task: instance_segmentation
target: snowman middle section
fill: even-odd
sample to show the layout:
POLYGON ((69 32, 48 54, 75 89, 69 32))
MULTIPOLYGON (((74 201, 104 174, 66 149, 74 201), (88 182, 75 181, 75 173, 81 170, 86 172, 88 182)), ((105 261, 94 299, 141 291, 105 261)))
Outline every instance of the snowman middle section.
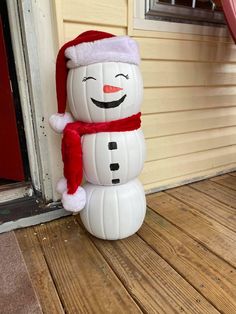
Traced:
POLYGON ((139 128, 138 130, 123 132, 105 132, 88 135, 84 135, 82 138, 83 158, 83 165, 84 175, 87 181, 93 184, 102 185, 110 185, 123 184, 139 176, 144 164, 145 156, 145 145, 143 131, 139 128))

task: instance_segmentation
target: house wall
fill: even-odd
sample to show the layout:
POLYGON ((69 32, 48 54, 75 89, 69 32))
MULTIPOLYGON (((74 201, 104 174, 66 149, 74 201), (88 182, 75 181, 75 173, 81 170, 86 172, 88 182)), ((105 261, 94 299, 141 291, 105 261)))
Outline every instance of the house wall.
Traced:
POLYGON ((236 166, 236 49, 230 38, 185 35, 167 32, 139 31, 133 29, 132 14, 133 1, 123 0, 91 0, 87 1, 79 0, 55 0, 54 5, 59 45, 75 37, 81 32, 92 29, 106 31, 119 35, 129 34, 137 40, 140 46, 142 60, 141 69, 144 80, 144 100, 142 108, 142 127, 145 134, 147 146, 147 158, 144 169, 140 177, 147 191, 160 189, 209 176, 228 171, 236 166))

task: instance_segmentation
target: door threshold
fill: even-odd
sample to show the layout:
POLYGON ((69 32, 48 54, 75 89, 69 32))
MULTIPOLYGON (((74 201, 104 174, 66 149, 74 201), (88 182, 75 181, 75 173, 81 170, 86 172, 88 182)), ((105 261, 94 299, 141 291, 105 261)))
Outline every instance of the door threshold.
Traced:
POLYGON ((33 188, 31 183, 29 182, 16 182, 18 183, 13 183, 2 185, 0 185, 0 204, 4 203, 18 199, 26 197, 31 197, 33 194, 33 188))

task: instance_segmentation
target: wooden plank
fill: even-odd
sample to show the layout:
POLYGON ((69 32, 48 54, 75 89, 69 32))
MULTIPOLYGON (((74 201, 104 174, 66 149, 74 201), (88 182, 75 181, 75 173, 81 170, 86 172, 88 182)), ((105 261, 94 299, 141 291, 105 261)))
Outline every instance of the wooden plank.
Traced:
POLYGON ((146 138, 161 136, 164 136, 182 133, 186 133, 205 130, 234 126, 236 125, 236 106, 231 108, 218 108, 202 110, 197 110, 178 112, 164 113, 145 115, 142 118, 142 127, 145 133, 146 138))
POLYGON ((236 64, 224 63, 226 64, 216 63, 204 63, 193 62, 171 61, 164 61, 146 60, 141 61, 141 70, 143 75, 144 83, 144 87, 172 87, 177 86, 181 87, 188 86, 216 86, 231 85, 231 86, 236 84, 236 64))
POLYGON ((173 225, 156 213, 148 209, 145 222, 138 233, 145 241, 197 290, 221 312, 230 314, 236 312, 236 288, 235 284, 236 278, 236 274, 235 269, 201 245, 188 236, 178 228, 173 225))
POLYGON ((219 148, 201 152, 194 153, 186 155, 174 157, 148 162, 145 163, 144 168, 141 174, 140 178, 144 184, 148 184, 159 181, 171 179, 180 176, 185 176, 199 172, 206 171, 225 166, 225 167, 235 166, 236 146, 232 146, 219 148))
POLYGON ((173 157, 213 149, 232 145, 236 145, 236 127, 227 127, 225 128, 215 129, 211 130, 207 130, 191 133, 180 134, 146 139, 147 156, 146 161, 150 161, 173 157))
POLYGON ((160 257, 143 241, 136 235, 123 240, 117 241, 102 241, 92 237, 92 240, 116 273, 129 292, 140 306, 145 313, 178 313, 182 312, 193 313, 213 313, 217 312, 212 305, 208 302, 172 268, 160 257))
POLYGON ((165 193, 155 195, 155 194, 147 196, 147 203, 149 207, 169 221, 179 228, 213 252, 235 267, 236 265, 236 233, 228 229, 214 220, 204 216, 191 207, 179 201, 165 193))
POLYGON ((211 181, 203 181, 192 184, 191 186, 195 189, 204 193, 229 206, 233 208, 236 208, 236 193, 235 191, 211 181))
POLYGON ((73 218, 74 217, 70 217, 35 227, 48 264, 59 294, 65 308, 66 313, 122 313, 126 312, 133 313, 141 313, 139 308, 127 292, 106 262, 89 239, 87 235, 73 218))
MULTIPOLYGON (((174 188, 174 187, 191 183, 201 180, 206 179, 211 177, 222 173, 231 171, 236 168, 236 163, 232 164, 226 165, 223 165, 223 166, 206 170, 193 172, 185 175, 174 176, 170 178, 159 180, 159 177, 157 173, 153 174, 153 177, 157 179, 153 182, 144 184, 144 187, 147 194, 150 194, 158 191, 162 191, 170 188, 174 188)), ((140 175, 140 180, 142 180, 141 176, 140 175)))
POLYGON ((221 224, 235 232, 236 230, 236 214, 235 210, 231 207, 225 205, 211 197, 200 192, 188 186, 180 187, 166 191, 166 193, 173 196, 182 202, 194 208, 199 212, 217 221, 221 224))
POLYGON ((33 228, 28 228, 15 231, 15 234, 19 244, 21 250, 31 278, 32 284, 37 295, 44 314, 60 314, 64 313, 64 311, 61 303, 55 286, 46 262, 35 232, 33 228))
POLYGON ((164 39, 156 38, 150 38, 136 37, 136 39, 140 45, 141 55, 143 59, 164 60, 196 61, 205 62, 236 62, 236 49, 235 45, 231 44, 227 44, 218 42, 207 42, 197 41, 177 40, 162 38, 164 39))
POLYGON ((119 0, 119 4, 116 0, 99 0, 101 1, 93 0, 88 1, 78 0, 63 0, 62 8, 63 16, 64 20, 66 21, 91 23, 95 24, 99 24, 103 23, 105 25, 127 26, 127 0, 119 0))
POLYGON ((144 90, 144 100, 142 106, 142 113, 147 114, 154 113, 158 113, 180 111, 187 110, 185 111, 200 109, 215 108, 235 106, 236 92, 235 87, 228 86, 226 87, 209 87, 172 87, 164 88, 166 87, 146 88, 144 90))
POLYGON ((122 27, 106 26, 97 24, 97 25, 85 23, 75 23, 71 22, 69 23, 65 22, 63 25, 64 29, 64 41, 66 42, 74 38, 80 34, 81 33, 86 31, 95 29, 101 31, 108 32, 117 35, 126 35, 127 33, 127 29, 126 27, 122 27))
POLYGON ((226 174, 224 175, 212 178, 211 177, 211 181, 216 182, 216 183, 224 186, 236 191, 236 177, 232 176, 228 175, 230 174, 226 174))

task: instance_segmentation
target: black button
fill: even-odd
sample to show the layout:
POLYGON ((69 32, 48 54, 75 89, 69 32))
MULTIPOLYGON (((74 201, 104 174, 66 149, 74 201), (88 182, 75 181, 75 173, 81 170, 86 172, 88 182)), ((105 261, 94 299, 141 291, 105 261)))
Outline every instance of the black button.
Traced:
POLYGON ((108 149, 111 150, 117 149, 117 142, 109 142, 108 145, 108 149))
POLYGON ((113 184, 117 184, 120 183, 120 179, 113 179, 112 182, 113 184))
POLYGON ((117 163, 114 163, 110 164, 110 169, 111 171, 115 171, 119 169, 119 164, 117 163))

